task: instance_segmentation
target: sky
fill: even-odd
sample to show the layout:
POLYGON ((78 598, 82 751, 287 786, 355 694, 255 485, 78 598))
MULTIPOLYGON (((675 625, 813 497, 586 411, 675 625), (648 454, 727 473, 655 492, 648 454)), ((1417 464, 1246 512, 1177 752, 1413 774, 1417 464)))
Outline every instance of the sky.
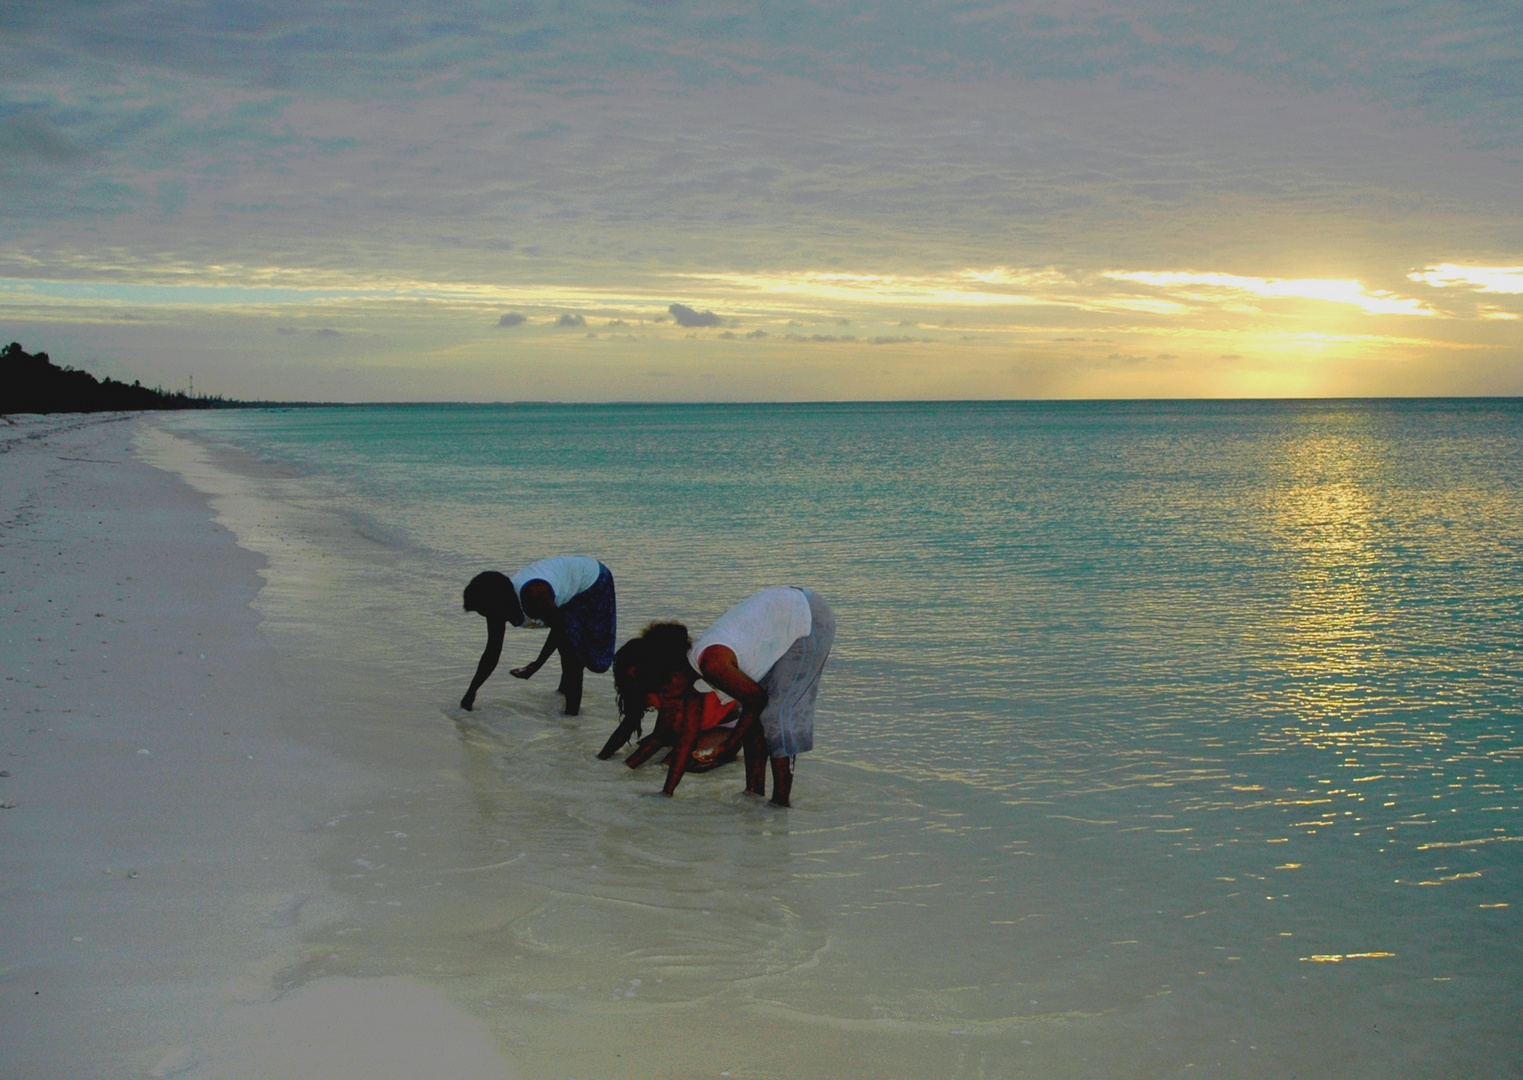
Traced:
POLYGON ((1523 6, 1490 0, 940 2, 806 2, 291 0, 6 0, 0 7, 0 336, 97 374, 242 398, 295 400, 634 401, 1225 397, 1523 394, 1523 6))

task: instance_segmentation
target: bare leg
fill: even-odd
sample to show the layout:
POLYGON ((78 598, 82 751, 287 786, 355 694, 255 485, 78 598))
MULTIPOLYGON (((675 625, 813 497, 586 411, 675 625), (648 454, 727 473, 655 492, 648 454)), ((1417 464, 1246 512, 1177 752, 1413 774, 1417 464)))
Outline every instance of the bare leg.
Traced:
POLYGON ((790 807, 789 800, 793 778, 792 771, 792 759, 787 756, 780 756, 771 758, 771 763, 773 778, 773 796, 771 800, 772 804, 781 807, 790 807))
POLYGON ((559 691, 565 695, 565 715, 578 716, 583 692, 584 669, 579 661, 564 647, 560 652, 562 673, 559 691))
POLYGON ((765 783, 767 755, 764 734, 761 729, 758 723, 744 737, 744 758, 746 777, 745 795, 765 796, 765 783))

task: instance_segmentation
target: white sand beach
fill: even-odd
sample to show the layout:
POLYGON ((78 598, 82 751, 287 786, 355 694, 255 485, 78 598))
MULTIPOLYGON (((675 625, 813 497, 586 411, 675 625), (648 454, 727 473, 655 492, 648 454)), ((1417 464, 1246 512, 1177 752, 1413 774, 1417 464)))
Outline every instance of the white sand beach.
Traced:
POLYGON ((321 680, 295 684, 278 669, 250 604, 261 584, 260 561, 214 521, 206 499, 176 476, 143 463, 133 449, 139 417, 99 415, 18 418, 0 428, 0 592, 4 601, 4 685, 0 717, 0 1071, 16 1080, 135 1076, 335 1078, 506 1077, 515 1075, 479 1021, 454 1009, 435 986, 404 976, 363 979, 334 974, 342 955, 302 944, 309 927, 343 920, 355 900, 334 895, 318 862, 325 824, 342 805, 383 789, 386 777, 288 736, 289 722, 324 715, 321 680))

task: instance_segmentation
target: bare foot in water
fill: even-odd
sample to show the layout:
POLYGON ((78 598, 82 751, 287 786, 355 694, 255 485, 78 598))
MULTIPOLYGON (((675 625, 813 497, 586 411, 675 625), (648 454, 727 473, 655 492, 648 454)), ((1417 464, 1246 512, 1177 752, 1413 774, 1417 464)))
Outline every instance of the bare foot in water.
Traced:
POLYGON ((790 806, 790 798, 793 779, 792 760, 787 756, 771 758, 771 766, 773 778, 773 796, 771 800, 772 805, 785 808, 790 806))

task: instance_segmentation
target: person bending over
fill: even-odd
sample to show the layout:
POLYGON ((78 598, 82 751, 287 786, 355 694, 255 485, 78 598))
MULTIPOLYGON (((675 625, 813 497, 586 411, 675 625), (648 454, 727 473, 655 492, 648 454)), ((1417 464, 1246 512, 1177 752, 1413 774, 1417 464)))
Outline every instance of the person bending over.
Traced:
POLYGON ((772 804, 789 806, 796 755, 812 749, 815 706, 819 683, 834 637, 835 617, 828 604, 814 591, 790 586, 761 591, 727 610, 684 652, 680 637, 661 626, 684 628, 677 624, 657 624, 641 636, 647 645, 635 659, 637 681, 658 703, 658 726, 671 725, 674 743, 663 793, 671 796, 691 764, 701 731, 702 690, 696 685, 700 677, 723 696, 741 702, 739 723, 715 746, 714 756, 719 759, 739 746, 745 750, 746 794, 765 795, 767 763, 770 759, 773 782, 772 804))
POLYGON ((474 676, 460 703, 463 709, 472 710, 478 689, 495 670, 502 650, 506 626, 549 628, 550 632, 537 658, 528 665, 510 670, 512 676, 529 680, 547 661, 552 653, 559 653, 562 672, 558 691, 565 696, 565 714, 578 715, 583 691, 584 671, 605 672, 612 662, 616 627, 616 602, 613 576, 606 566, 588 556, 559 556, 540 560, 509 576, 491 570, 475 576, 464 589, 464 609, 487 618, 488 640, 474 676))
POLYGON ((692 645, 684 625, 668 623, 652 623, 641 637, 630 640, 615 653, 613 671, 621 722, 597 756, 606 760, 632 739, 638 739, 637 747, 624 762, 630 768, 639 768, 663 747, 676 748, 679 728, 695 724, 699 732, 688 771, 703 772, 734 760, 739 748, 733 744, 723 756, 718 754, 739 721, 740 703, 712 691, 697 694, 684 701, 680 722, 670 710, 665 721, 661 720, 659 697, 639 683, 640 658, 651 648, 658 652, 663 648, 683 658, 692 645), (651 734, 643 737, 643 717, 651 709, 658 710, 657 724, 651 734))

